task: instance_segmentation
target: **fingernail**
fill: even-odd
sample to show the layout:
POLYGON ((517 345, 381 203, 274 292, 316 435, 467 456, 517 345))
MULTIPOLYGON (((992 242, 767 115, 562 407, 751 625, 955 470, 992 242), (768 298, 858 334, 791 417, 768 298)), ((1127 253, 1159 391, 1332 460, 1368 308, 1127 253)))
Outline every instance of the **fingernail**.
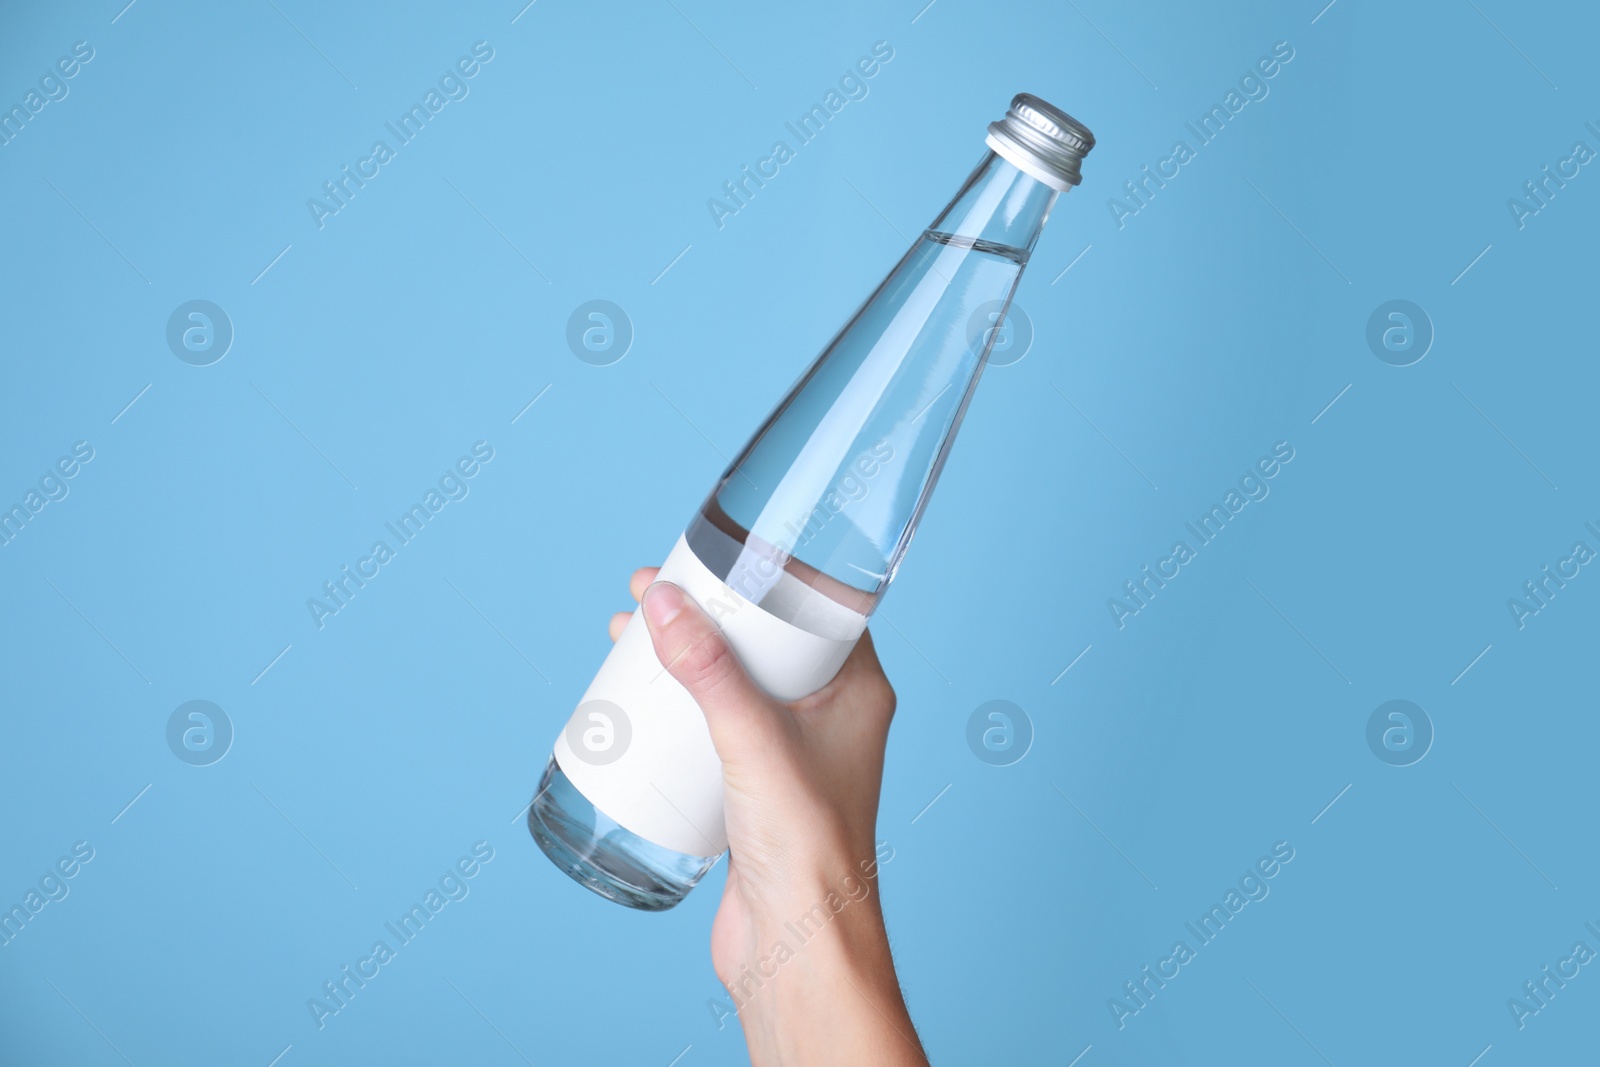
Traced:
POLYGON ((642 602, 643 612, 652 627, 659 628, 667 625, 678 616, 684 605, 684 595, 678 587, 668 582, 657 581, 646 589, 642 602))

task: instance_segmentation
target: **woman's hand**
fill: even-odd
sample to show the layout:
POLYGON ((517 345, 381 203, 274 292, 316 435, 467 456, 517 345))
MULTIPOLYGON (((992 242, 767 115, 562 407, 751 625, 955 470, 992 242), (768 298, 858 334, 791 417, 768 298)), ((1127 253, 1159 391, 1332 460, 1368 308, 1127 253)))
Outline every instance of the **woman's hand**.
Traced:
MULTIPOLYGON (((723 899, 713 925, 711 947, 714 969, 734 1000, 754 1064, 926 1064, 897 983, 876 888, 877 852, 874 834, 886 742, 896 698, 865 633, 833 680, 819 692, 794 702, 777 701, 754 684, 713 621, 674 585, 654 581, 659 568, 643 568, 633 574, 629 590, 641 603, 657 656, 700 705, 723 766, 729 869, 723 899)), ((631 616, 620 612, 610 622, 614 640, 631 616)))

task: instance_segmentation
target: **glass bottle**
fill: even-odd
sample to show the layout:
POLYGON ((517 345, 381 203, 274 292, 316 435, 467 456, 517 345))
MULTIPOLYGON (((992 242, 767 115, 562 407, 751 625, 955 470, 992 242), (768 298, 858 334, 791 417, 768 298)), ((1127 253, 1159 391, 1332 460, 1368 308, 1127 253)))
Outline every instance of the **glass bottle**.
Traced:
MULTIPOLYGON (((898 569, 957 433, 1020 277, 1057 197, 1080 182, 1080 163, 1095 141, 1083 124, 1036 97, 1023 93, 987 134, 988 151, 946 207, 792 388, 728 468, 668 557, 658 579, 676 583, 715 619, 755 682, 780 699, 795 700, 824 686, 841 666, 898 569)), ((665 910, 680 901, 726 849, 720 766, 699 708, 656 659, 643 618, 637 610, 554 745, 527 819, 535 840, 558 867, 601 896, 643 910, 665 910)))

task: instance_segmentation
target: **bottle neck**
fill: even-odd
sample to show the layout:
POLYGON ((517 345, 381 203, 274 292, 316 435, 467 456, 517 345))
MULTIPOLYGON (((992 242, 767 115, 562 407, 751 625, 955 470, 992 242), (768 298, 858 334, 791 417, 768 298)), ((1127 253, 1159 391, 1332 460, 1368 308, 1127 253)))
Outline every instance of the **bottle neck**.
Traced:
POLYGON ((1025 173, 990 150, 963 184, 952 200, 929 227, 930 231, 1002 246, 1021 252, 1021 261, 1025 263, 1045 224, 1060 192, 1025 173))

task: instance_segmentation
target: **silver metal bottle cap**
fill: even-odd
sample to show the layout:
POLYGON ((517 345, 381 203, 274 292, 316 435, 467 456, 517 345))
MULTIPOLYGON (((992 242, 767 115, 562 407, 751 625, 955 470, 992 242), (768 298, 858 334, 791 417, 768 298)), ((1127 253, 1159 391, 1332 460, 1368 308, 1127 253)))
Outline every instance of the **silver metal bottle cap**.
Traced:
POLYGON ((1057 190, 1066 191, 1081 182, 1080 163, 1095 144, 1094 136, 1086 127, 1069 115, 1036 96, 1024 93, 1015 96, 1004 118, 989 125, 986 143, 995 152, 1022 171, 1057 190))

